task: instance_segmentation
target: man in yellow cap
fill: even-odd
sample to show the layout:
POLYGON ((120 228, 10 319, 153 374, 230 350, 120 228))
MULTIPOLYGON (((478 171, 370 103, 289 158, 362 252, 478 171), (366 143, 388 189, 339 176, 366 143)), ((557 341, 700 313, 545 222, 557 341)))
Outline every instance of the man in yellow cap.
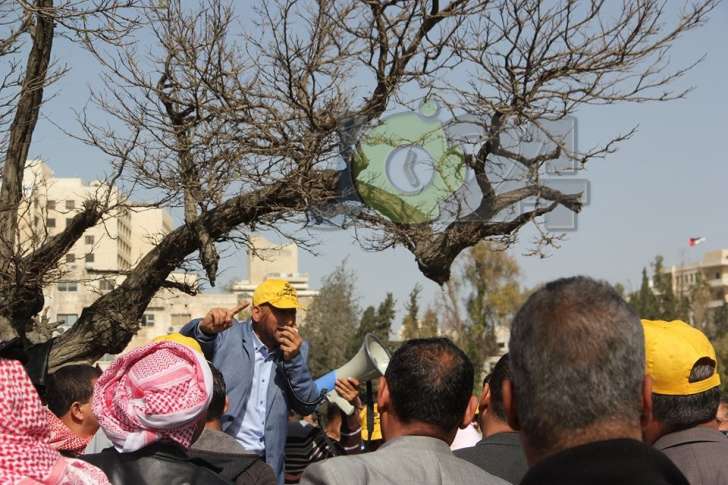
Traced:
POLYGON ((646 440, 669 457, 683 473, 692 485, 728 484, 728 439, 719 431, 716 416, 720 400, 720 380, 714 348, 702 332, 682 321, 658 321, 642 320, 645 335, 646 373, 651 378, 653 407, 652 418, 644 425, 644 435, 646 440))
POLYGON ((250 305, 246 301, 231 309, 213 308, 204 318, 191 321, 181 329, 181 333, 195 339, 201 346, 204 353, 222 373, 227 384, 229 408, 221 418, 222 429, 235 438, 246 450, 261 455, 276 473, 278 483, 282 485, 284 480, 283 465, 288 413, 290 407, 302 415, 312 414, 319 393, 307 367, 308 347, 299 334, 296 324, 297 295, 295 289, 285 280, 267 279, 254 290, 250 320, 243 322, 235 321, 235 315, 250 305))

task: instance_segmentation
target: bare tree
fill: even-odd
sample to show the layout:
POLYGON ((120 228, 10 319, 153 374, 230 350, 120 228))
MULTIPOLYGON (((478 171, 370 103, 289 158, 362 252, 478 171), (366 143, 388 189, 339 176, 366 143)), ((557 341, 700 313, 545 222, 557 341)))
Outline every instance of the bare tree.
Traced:
MULTIPOLYGON (((104 122, 79 112, 82 131, 78 137, 110 157, 117 179, 126 189, 147 188, 157 197, 153 204, 184 208, 184 224, 170 233, 131 270, 123 283, 84 309, 77 323, 53 343, 52 365, 120 352, 137 329, 143 310, 174 269, 197 259, 213 285, 218 271, 217 243, 226 239, 245 244, 250 229, 271 228, 304 245, 316 243, 308 230, 322 207, 336 205, 354 193, 365 201, 347 215, 364 247, 379 250, 401 244, 413 254, 423 274, 440 284, 448 280, 452 262, 460 252, 486 238, 511 243, 520 228, 561 205, 577 212, 581 206, 579 194, 562 193, 541 181, 541 169, 550 161, 565 157, 581 164, 613 152, 619 142, 631 137, 633 129, 605 141, 603 145, 578 153, 548 128, 585 105, 669 100, 685 96, 685 91, 670 92, 670 87, 690 66, 669 70, 666 62, 670 47, 679 36, 703 23, 717 1, 690 2, 679 16, 667 15, 665 3, 649 0, 625 0, 615 16, 604 1, 547 3, 534 0, 453 0, 441 6, 439 1, 322 0, 315 2, 284 0, 269 2, 246 14, 242 32, 238 27, 232 1, 204 0, 192 8, 178 0, 145 3, 136 36, 128 34, 121 43, 98 44, 89 32, 84 43, 106 71, 101 84, 92 91, 92 101, 110 116, 104 122), (448 210, 453 220, 407 217, 414 213, 394 195, 395 209, 387 212, 371 202, 360 179, 362 147, 388 110, 418 105, 425 98, 436 101, 457 117, 465 114, 484 134, 472 150, 458 151, 463 172, 473 173, 475 201, 456 197, 448 210), (536 128, 551 142, 551 149, 534 155, 517 151, 512 133, 536 128), (506 160, 519 167, 519 186, 504 189, 503 180, 514 176, 497 169, 506 160), (506 210, 529 199, 533 208, 509 217, 506 210), (332 170, 330 162, 343 158, 350 171, 332 170)), ((544 231, 541 243, 554 243, 554 238, 544 231)))
POLYGON ((0 62, 4 66, 0 87, 0 147, 4 153, 0 194, 0 293, 0 340, 10 340, 17 337, 23 339, 34 323, 33 318, 43 307, 43 287, 53 275, 59 260, 87 228, 94 226, 111 206, 109 192, 85 203, 83 210, 71 220, 64 231, 52 237, 35 238, 29 243, 23 239, 19 223, 23 210, 24 198, 31 195, 32 189, 24 191, 24 177, 29 149, 44 97, 44 88, 62 77, 66 67, 54 67, 51 56, 54 40, 59 35, 74 38, 92 39, 118 45, 135 24, 133 18, 125 16, 125 12, 135 5, 133 0, 95 0, 83 1, 25 0, 9 1, 3 0, 0 4, 2 33, 0 39, 0 62))

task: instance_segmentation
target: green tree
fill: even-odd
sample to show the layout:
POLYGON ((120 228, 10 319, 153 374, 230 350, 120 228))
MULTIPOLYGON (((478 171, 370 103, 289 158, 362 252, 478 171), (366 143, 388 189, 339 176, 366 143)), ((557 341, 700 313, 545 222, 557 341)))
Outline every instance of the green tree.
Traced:
POLYGON ((432 307, 428 307, 428 308, 425 312, 419 325, 419 333, 418 337, 423 338, 435 337, 439 335, 439 325, 438 321, 437 314, 432 307))
POLYGON ((395 308, 396 302, 392 293, 387 293, 384 300, 380 303, 376 309, 372 306, 368 306, 363 313, 356 332, 350 342, 349 347, 349 356, 354 355, 361 345, 366 334, 371 333, 375 336, 387 347, 389 343, 389 337, 396 313, 395 308))
POLYGON ((444 300, 443 328, 467 354, 476 368, 475 382, 482 380, 481 374, 485 360, 496 353, 495 328, 500 325, 508 325, 511 318, 523 302, 524 294, 520 287, 518 280, 520 272, 517 262, 500 247, 492 243, 482 242, 470 249, 445 287, 444 300))
POLYGON ((716 309, 713 315, 713 324, 715 328, 716 335, 724 335, 728 333, 728 303, 724 302, 723 305, 716 309))
POLYGON ((713 340, 713 343, 718 361, 718 368, 721 380, 721 389, 722 395, 728 395, 728 333, 725 333, 718 338, 713 340))
POLYGON ((628 299, 630 303, 641 318, 655 320, 674 320, 678 319, 688 321, 697 314, 701 328, 706 328, 708 315, 705 297, 705 289, 700 280, 692 288, 678 288, 677 295, 673 288, 673 281, 671 272, 664 271, 664 257, 657 255, 651 264, 652 270, 652 284, 648 276, 647 269, 643 267, 641 285, 639 291, 630 295, 628 299))
POLYGON ((408 301, 405 307, 405 315, 402 322, 402 336, 405 341, 419 336, 419 297, 422 290, 420 285, 416 284, 409 294, 408 301))
POLYGON ((630 302, 640 317, 646 319, 656 319, 659 312, 657 299, 651 287, 648 275, 646 268, 643 267, 641 285, 639 291, 632 295, 630 302))
POLYGON ((301 335, 310 342, 309 367, 313 376, 319 376, 330 370, 337 368, 351 357, 348 353, 351 339, 356 334, 360 310, 357 302, 355 286, 355 275, 347 268, 345 260, 330 274, 324 277, 322 287, 308 309, 305 322, 301 327, 301 335))

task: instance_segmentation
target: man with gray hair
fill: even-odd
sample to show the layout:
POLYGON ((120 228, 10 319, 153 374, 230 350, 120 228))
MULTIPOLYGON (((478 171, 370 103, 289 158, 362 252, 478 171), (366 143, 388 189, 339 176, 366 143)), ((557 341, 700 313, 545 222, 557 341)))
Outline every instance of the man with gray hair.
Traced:
POLYGON ((511 377, 503 384, 503 399, 510 426, 519 430, 530 467, 520 485, 599 485, 603 484, 638 485, 688 484, 687 480, 666 456, 641 442, 641 425, 651 414, 651 388, 649 379, 645 379, 645 356, 643 331, 639 318, 609 284, 584 277, 574 277, 552 281, 534 293, 517 313, 512 324, 509 348, 511 377))

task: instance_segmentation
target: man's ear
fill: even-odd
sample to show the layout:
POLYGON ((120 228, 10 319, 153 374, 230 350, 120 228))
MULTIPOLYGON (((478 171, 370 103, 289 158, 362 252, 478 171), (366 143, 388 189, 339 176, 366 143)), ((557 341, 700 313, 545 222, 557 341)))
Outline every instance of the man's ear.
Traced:
POLYGON ((223 412, 224 415, 229 409, 229 400, 226 394, 224 405, 223 412))
POLYGON ((478 411, 482 416, 486 412, 489 407, 491 394, 490 391, 490 384, 486 383, 483 387, 480 398, 479 402, 478 411))
POLYGON ((517 412, 517 404, 513 384, 510 379, 506 378, 502 384, 502 391, 504 408, 507 418, 508 425, 514 430, 517 431, 520 429, 519 420, 517 412))
POLYGON ((463 429, 470 425, 478 409, 478 401, 475 396, 471 396, 469 400, 468 405, 465 411, 462 421, 459 426, 462 430, 463 429))
POLYGON ((80 422, 84 421, 85 416, 81 408, 82 404, 77 401, 74 401, 69 408, 69 412, 73 420, 80 422))
POLYGON ((377 398, 377 402, 378 410, 380 414, 388 411, 391 404, 391 400, 386 379, 382 376, 379 380, 378 387, 377 398))
POLYGON ((261 306, 257 305, 256 305, 252 307, 251 312, 251 316, 253 320, 257 322, 261 320, 261 318, 263 315, 263 311, 261 306))

